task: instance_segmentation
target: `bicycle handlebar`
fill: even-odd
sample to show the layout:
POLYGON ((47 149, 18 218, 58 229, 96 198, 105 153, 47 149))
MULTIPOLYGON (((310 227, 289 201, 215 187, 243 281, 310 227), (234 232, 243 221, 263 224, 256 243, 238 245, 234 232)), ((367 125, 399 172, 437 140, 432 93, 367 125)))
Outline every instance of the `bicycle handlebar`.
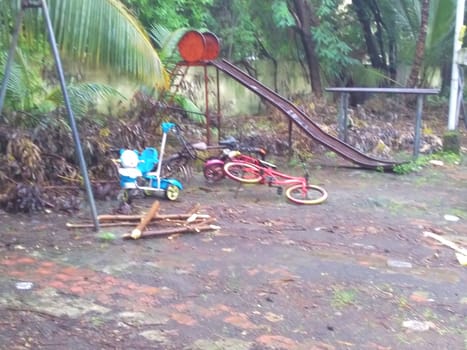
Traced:
MULTIPOLYGON (((253 153, 259 156, 263 161, 265 158, 267 153, 265 149, 260 147, 256 147, 244 146, 240 145, 238 141, 233 137, 229 137, 228 139, 219 142, 219 148, 223 148, 231 150, 237 150, 244 153, 253 153)), ((202 145, 205 147, 200 147, 201 143, 196 143, 192 144, 187 141, 183 135, 183 129, 176 123, 172 130, 182 146, 184 151, 186 151, 192 158, 196 158, 196 150, 202 150, 209 149, 210 146, 202 145)))

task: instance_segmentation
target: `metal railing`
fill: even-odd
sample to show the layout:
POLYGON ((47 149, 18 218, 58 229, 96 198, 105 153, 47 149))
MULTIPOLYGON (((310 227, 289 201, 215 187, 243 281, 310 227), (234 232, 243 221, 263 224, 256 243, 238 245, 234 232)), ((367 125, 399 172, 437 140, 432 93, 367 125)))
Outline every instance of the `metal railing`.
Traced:
POLYGON ((362 87, 331 87, 324 90, 340 94, 340 110, 338 123, 339 137, 342 141, 347 142, 347 129, 348 117, 347 113, 349 97, 350 93, 354 92, 395 94, 416 95, 417 97, 417 104, 415 125, 414 132, 414 145, 413 154, 414 158, 418 158, 420 146, 422 115, 424 97, 428 95, 435 95, 439 94, 439 89, 419 88, 384 88, 362 87))

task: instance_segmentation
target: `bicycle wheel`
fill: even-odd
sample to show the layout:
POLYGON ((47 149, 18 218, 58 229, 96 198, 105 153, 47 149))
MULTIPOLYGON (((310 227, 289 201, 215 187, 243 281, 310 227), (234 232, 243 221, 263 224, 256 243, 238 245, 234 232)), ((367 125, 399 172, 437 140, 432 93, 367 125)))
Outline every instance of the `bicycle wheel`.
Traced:
POLYGON ((239 182, 253 184, 258 183, 262 180, 261 169, 251 164, 246 163, 234 162, 227 162, 224 166, 224 171, 227 176, 232 179, 239 182))
POLYGON ((223 166, 222 164, 211 164, 213 165, 208 165, 204 167, 203 172, 205 178, 208 183, 214 183, 219 181, 223 179, 225 175, 224 171, 223 166))
POLYGON ((184 155, 177 154, 168 158, 162 162, 162 177, 172 177, 184 180, 184 181, 189 182, 193 176, 193 172, 192 167, 190 163, 190 158, 188 158, 184 155))
MULTIPOLYGON (((138 187, 142 188, 143 187, 151 187, 151 182, 147 179, 143 177, 139 177, 137 180, 138 187)), ((143 189, 138 191, 141 195, 141 192, 144 197, 150 197, 154 195, 155 193, 155 191, 147 189, 143 189)))
POLYGON ((125 189, 121 189, 123 190, 120 190, 117 196, 117 200, 121 203, 125 203, 129 204, 131 202, 130 197, 129 190, 125 189))
POLYGON ((327 191, 323 188, 315 185, 307 185, 304 188, 301 184, 297 184, 287 188, 285 193, 288 199, 293 202, 299 204, 319 204, 323 202, 327 199, 328 195, 327 191))

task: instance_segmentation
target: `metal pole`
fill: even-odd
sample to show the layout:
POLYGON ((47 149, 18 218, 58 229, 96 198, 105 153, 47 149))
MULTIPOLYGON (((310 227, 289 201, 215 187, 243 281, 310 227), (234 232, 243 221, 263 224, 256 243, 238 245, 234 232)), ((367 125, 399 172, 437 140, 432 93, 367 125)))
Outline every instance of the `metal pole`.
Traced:
POLYGON ((460 118, 460 116, 462 112, 462 117, 465 121, 465 112, 463 108, 463 89, 464 85, 463 78, 463 69, 461 65, 458 65, 459 73, 459 77, 458 84, 459 82, 458 88, 457 99, 457 103, 456 108, 458 121, 460 118))
POLYGON ((217 98, 217 117, 218 127, 217 125, 218 131, 218 138, 217 143, 219 144, 221 137, 221 127, 222 129, 221 120, 221 110, 220 102, 221 104, 220 97, 220 84, 219 69, 216 69, 216 78, 217 98))
POLYGON ((206 123, 207 133, 207 145, 211 145, 211 132, 210 128, 211 128, 210 124, 209 111, 209 99, 208 82, 208 78, 207 67, 208 66, 204 65, 204 70, 205 90, 205 105, 206 103, 205 110, 206 123))
POLYGON ((419 155, 420 144, 421 132, 422 117, 423 101, 424 96, 422 95, 417 95, 417 102, 416 121, 415 130, 413 155, 415 159, 417 159, 419 155))
POLYGON ((12 64, 14 60, 15 52, 17 45, 20 30, 23 18, 24 18, 24 9, 22 6, 17 16, 11 44, 9 50, 3 78, 0 90, 0 114, 3 109, 3 106, 6 93, 7 87, 8 82, 12 64))
POLYGON ((66 108, 69 118, 69 122, 71 128, 76 151, 84 181, 92 214, 95 230, 99 232, 99 224, 97 216, 97 212, 91 186, 87 171, 87 169, 82 150, 78 131, 66 87, 64 75, 60 58, 51 22, 46 2, 46 0, 42 0, 42 8, 47 27, 49 40, 55 60, 57 71, 66 108))
POLYGON ((449 107, 448 126, 448 130, 455 130, 457 126, 458 120, 457 100, 458 96, 459 82, 458 84, 459 76, 458 64, 457 60, 459 51, 462 47, 462 43, 459 39, 461 29, 463 24, 464 16, 465 0, 457 0, 456 19, 453 50, 452 72, 451 81, 450 94, 449 107))
POLYGON ((293 120, 289 119, 288 124, 288 154, 289 158, 292 157, 293 150, 292 143, 292 130, 293 126, 292 121, 293 120))
POLYGON ((165 147, 167 136, 168 131, 166 131, 164 127, 162 127, 163 131, 161 143, 159 158, 156 171, 157 181, 157 189, 161 189, 161 176, 162 168, 163 156, 165 151, 165 147))
POLYGON ((350 94, 348 93, 346 93, 344 99, 344 117, 343 124, 344 130, 344 142, 347 142, 348 140, 348 109, 350 94))
POLYGON ((338 124, 338 129, 339 127, 338 133, 339 139, 345 142, 347 141, 347 123, 348 119, 347 114, 348 102, 349 94, 344 92, 345 93, 341 93, 340 100, 340 108, 338 124))

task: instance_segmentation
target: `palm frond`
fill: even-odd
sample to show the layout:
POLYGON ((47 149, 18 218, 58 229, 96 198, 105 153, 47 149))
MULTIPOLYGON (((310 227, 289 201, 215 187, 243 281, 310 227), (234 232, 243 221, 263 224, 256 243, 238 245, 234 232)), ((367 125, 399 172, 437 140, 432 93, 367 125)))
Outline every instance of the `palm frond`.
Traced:
POLYGON ((91 67, 107 66, 111 67, 119 73, 134 76, 151 86, 155 84, 164 84, 163 69, 159 56, 152 46, 148 36, 140 24, 119 1, 113 0, 49 0, 52 18, 59 45, 65 52, 70 54, 81 62, 91 67))
POLYGON ((456 0, 431 0, 430 5, 430 21, 427 36, 427 46, 432 48, 448 38, 451 38, 455 26, 456 6, 456 0))
MULTIPOLYGON (((24 54, 22 50, 18 48, 16 51, 16 55, 17 59, 13 62, 7 84, 7 94, 6 105, 18 110, 30 110, 35 103, 34 96, 37 92, 44 91, 40 75, 38 70, 30 67, 35 67, 34 62, 30 62, 27 55, 24 54)), ((6 53, 0 54, 0 78, 3 79, 3 75, 6 58, 6 53)))
POLYGON ((358 86, 380 86, 383 82, 387 82, 389 81, 397 84, 397 82, 391 80, 389 76, 385 75, 381 70, 376 69, 372 67, 365 66, 361 64, 353 64, 348 67, 347 74, 351 77, 353 82, 358 86))
MULTIPOLYGON (((114 0, 47 0, 50 15, 56 39, 62 55, 71 59, 79 65, 94 69, 108 68, 120 75, 135 78, 150 86, 163 86, 165 83, 163 66, 157 53, 153 47, 147 34, 142 26, 129 12, 120 1, 114 0)), ((24 23, 25 34, 22 36, 22 40, 34 39, 45 34, 43 15, 39 10, 32 9, 27 11, 24 23)), ((1 33, 10 33, 11 22, 18 10, 18 0, 2 0, 2 7, 8 3, 10 21, 0 22, 1 33)))
MULTIPOLYGON (((71 84, 67 86, 67 90, 73 110, 79 118, 83 116, 88 112, 90 107, 93 107, 101 101, 111 97, 118 97, 123 99, 126 98, 115 89, 107 85, 95 83, 80 83, 78 84, 71 84)), ((61 91, 58 87, 49 93, 44 102, 47 102, 49 106, 53 106, 56 108, 63 105, 63 96, 61 91)))
MULTIPOLYGON (((7 94, 13 99, 19 99, 24 94, 24 90, 22 89, 21 78, 21 70, 18 64, 14 62, 11 67, 8 83, 7 81, 7 94)), ((7 58, 7 53, 3 51, 0 55, 0 81, 3 81, 4 75, 4 71, 7 58)))
POLYGON ((152 39, 153 39, 160 49, 160 55, 162 60, 169 59, 175 55, 179 52, 176 49, 178 43, 182 37, 190 28, 181 28, 171 32, 165 27, 157 24, 152 26, 149 33, 152 39))
POLYGON ((388 12, 394 15, 395 19, 395 23, 400 32, 406 40, 415 40, 419 29, 421 12, 420 2, 417 0, 394 0, 386 3, 388 7, 388 12))
POLYGON ((193 101, 181 95, 176 95, 175 100, 185 112, 188 118, 192 121, 196 123, 201 125, 205 125, 206 123, 206 119, 203 112, 197 107, 193 101))

